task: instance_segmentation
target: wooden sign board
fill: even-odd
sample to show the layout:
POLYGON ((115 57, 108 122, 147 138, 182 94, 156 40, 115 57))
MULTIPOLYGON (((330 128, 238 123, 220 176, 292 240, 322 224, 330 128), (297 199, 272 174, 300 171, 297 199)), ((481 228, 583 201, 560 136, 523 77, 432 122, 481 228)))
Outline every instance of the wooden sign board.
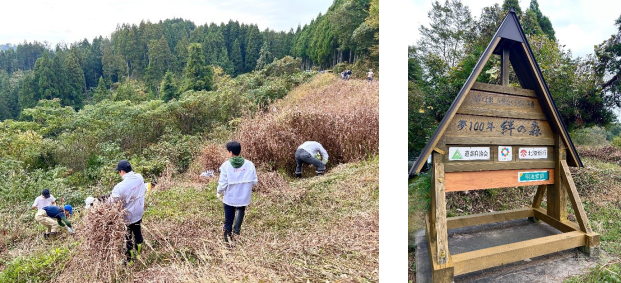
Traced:
POLYGON ((495 35, 410 172, 410 176, 419 172, 429 156, 432 160, 431 205, 426 221, 433 282, 452 282, 454 276, 561 250, 580 246, 590 253, 599 245, 599 235, 591 230, 588 220, 567 165, 582 166, 581 162, 551 96, 514 11, 511 11, 505 18, 495 35), (539 219, 564 233, 542 239, 537 239, 453 255, 449 252, 447 229, 517 219, 526 217, 539 219), (514 187, 520 186, 538 186, 531 207, 479 215, 471 215, 447 218, 445 198, 445 192, 514 187), (501 55, 502 85, 483 84, 475 81, 492 54, 501 55), (509 61, 513 68, 522 88, 508 86, 509 61), (578 223, 574 224, 567 219, 567 199, 570 200, 578 223), (540 207, 545 195, 547 205, 545 210, 540 207))

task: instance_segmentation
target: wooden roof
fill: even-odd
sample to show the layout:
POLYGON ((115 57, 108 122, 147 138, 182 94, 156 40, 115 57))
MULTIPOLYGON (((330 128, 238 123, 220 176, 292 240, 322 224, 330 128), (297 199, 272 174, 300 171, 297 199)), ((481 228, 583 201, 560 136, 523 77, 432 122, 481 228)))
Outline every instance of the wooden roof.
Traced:
POLYGON ((420 172, 427 159, 442 136, 476 80, 489 58, 493 54, 501 55, 503 49, 510 49, 510 61, 520 84, 525 89, 534 90, 553 131, 559 133, 563 141, 567 146, 567 161, 570 166, 581 167, 583 166, 567 130, 562 120, 538 65, 514 10, 512 9, 506 16, 472 71, 466 82, 456 97, 433 135, 408 173, 410 177, 420 172))

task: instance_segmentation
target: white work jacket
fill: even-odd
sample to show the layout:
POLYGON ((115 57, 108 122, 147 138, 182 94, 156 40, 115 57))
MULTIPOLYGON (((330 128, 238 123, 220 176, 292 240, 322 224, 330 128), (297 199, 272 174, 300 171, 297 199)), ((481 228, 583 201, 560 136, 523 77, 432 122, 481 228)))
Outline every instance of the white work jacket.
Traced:
POLYGON ((124 174, 122 177, 123 181, 116 185, 110 195, 113 200, 122 200, 124 209, 129 213, 125 217, 125 221, 127 225, 137 222, 142 218, 144 211, 144 198, 146 191, 146 187, 141 175, 132 171, 124 174))
POLYGON ((245 160, 242 166, 238 168, 234 168, 228 160, 220 166, 220 173, 217 191, 219 193, 224 194, 223 199, 223 203, 228 204, 226 205, 237 207, 246 206, 250 204, 251 198, 252 187, 258 183, 258 180, 254 164, 250 160, 245 160))

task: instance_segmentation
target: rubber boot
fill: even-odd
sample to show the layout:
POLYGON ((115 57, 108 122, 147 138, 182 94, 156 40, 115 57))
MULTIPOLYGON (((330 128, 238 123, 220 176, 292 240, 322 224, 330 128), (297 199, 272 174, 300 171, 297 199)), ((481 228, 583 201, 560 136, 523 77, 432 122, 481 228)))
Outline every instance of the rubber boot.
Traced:
POLYGON ((324 175, 324 172, 316 171, 316 176, 320 176, 324 175))
POLYGON ((295 177, 299 179, 300 178, 302 177, 302 174, 300 173, 295 173, 295 177))
POLYGON ((44 234, 44 238, 45 240, 49 240, 50 236, 50 234, 46 232, 44 234))
POLYGON ((141 259, 141 254, 142 244, 138 244, 136 245, 137 247, 136 258, 139 259, 141 259))

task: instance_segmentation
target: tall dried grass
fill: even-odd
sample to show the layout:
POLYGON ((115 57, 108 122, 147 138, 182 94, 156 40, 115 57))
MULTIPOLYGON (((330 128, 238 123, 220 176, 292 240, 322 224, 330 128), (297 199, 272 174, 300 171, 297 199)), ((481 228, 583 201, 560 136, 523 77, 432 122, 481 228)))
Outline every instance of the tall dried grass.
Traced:
MULTIPOLYGON (((213 192, 196 189, 186 189, 187 196, 176 205, 184 208, 183 219, 174 215, 161 219, 151 219, 148 227, 143 227, 146 241, 157 251, 159 258, 142 269, 134 269, 130 281, 139 282, 362 282, 378 282, 379 250, 378 162, 376 161, 336 166, 327 176, 290 182, 284 187, 271 184, 268 192, 261 190, 247 209, 241 235, 235 248, 228 248, 222 240, 222 203, 214 199, 205 203, 197 210, 191 205, 195 199, 207 199, 213 192), (271 190, 272 186, 287 189, 271 190)), ((163 211, 167 207, 157 207, 163 211)))
POLYGON ((122 261, 125 257, 124 252, 124 236, 126 232, 126 226, 123 219, 125 214, 121 203, 109 204, 111 203, 96 202, 88 211, 80 223, 76 227, 75 239, 77 239, 78 244, 73 250, 69 261, 60 275, 52 280, 55 282, 114 282, 118 281, 125 276, 122 267, 122 261))
POLYGON ((188 170, 186 176, 187 176, 197 182, 206 182, 211 181, 211 178, 200 177, 200 174, 205 171, 211 170, 215 174, 224 161, 228 160, 227 159, 226 151, 223 144, 207 143, 202 146, 200 153, 195 157, 188 170))
POLYGON ((356 80, 348 81, 339 81, 330 75, 320 75, 309 84, 295 90, 288 96, 269 107, 269 111, 244 120, 239 127, 234 137, 242 144, 242 155, 258 164, 264 165, 271 169, 283 169, 292 173, 296 165, 294 155, 298 146, 305 141, 313 140, 321 143, 331 156, 329 165, 357 161, 379 153, 379 86, 356 80))

